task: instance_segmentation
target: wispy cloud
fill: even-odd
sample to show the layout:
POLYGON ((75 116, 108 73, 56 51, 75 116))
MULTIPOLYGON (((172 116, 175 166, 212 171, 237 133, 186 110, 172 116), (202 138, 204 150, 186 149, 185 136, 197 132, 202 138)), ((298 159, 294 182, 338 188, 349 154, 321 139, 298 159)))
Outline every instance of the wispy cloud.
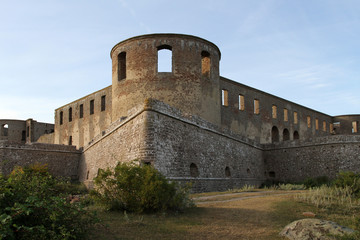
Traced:
POLYGON ((151 33, 152 32, 150 28, 140 19, 135 11, 127 2, 128 1, 123 0, 119 0, 119 1, 125 9, 127 9, 130 14, 140 27, 146 30, 147 33, 151 33))

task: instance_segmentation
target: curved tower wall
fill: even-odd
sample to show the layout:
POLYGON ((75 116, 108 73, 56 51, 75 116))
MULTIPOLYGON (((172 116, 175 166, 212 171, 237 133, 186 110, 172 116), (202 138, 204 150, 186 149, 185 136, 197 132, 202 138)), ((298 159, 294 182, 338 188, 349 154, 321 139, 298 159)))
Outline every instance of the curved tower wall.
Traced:
POLYGON ((156 99, 164 102, 184 112, 199 116, 215 124, 219 125, 221 121, 220 114, 221 96, 219 90, 219 68, 220 52, 216 45, 206 40, 194 36, 175 34, 152 34, 131 38, 117 44, 111 51, 112 65, 112 122, 128 115, 128 110, 145 101, 150 98, 156 99), (171 72, 158 72, 158 50, 165 49, 171 50, 172 56, 172 67, 171 72))

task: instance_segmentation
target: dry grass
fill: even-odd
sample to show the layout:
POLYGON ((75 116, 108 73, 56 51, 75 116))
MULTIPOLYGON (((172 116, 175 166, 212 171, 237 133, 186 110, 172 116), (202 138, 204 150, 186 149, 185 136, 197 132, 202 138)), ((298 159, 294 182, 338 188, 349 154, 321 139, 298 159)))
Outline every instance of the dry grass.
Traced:
POLYGON ((264 239, 268 240, 275 239, 284 239, 277 236, 282 227, 274 223, 273 208, 273 204, 279 202, 289 199, 289 196, 281 195, 271 196, 218 203, 211 203, 202 204, 198 207, 181 214, 175 215, 137 215, 109 212, 100 212, 99 216, 108 227, 98 226, 92 233, 92 239, 192 239, 264 239))
POLYGON ((184 213, 178 214, 138 215, 110 212, 105 212, 99 211, 99 217, 103 221, 102 225, 98 225, 91 233, 91 239, 105 239, 109 240, 120 239, 200 239, 239 239, 244 240, 248 239, 255 240, 285 240, 278 235, 282 228, 293 221, 300 219, 305 218, 301 213, 310 211, 315 213, 317 218, 324 219, 337 222, 343 226, 353 227, 354 219, 350 216, 341 212, 337 213, 319 208, 311 204, 294 200, 294 194, 283 195, 286 193, 297 193, 301 191, 270 191, 266 192, 259 192, 228 194, 230 192, 219 194, 194 195, 197 197, 207 197, 206 201, 199 202, 198 207, 191 209, 184 213))

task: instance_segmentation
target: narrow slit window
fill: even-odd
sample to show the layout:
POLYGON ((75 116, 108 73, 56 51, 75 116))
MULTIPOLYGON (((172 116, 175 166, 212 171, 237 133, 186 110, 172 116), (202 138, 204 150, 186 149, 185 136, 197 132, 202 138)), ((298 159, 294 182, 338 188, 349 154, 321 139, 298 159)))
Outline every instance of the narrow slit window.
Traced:
POLYGON ((352 133, 358 133, 358 122, 357 121, 353 121, 352 124, 352 133))
POLYGON ((245 103, 244 96, 243 95, 239 95, 239 110, 243 111, 244 109, 245 111, 245 103))
POLYGON ((288 120, 288 109, 284 108, 284 121, 287 122, 288 120))
POLYGON ((72 108, 70 107, 68 112, 69 116, 69 122, 72 122, 72 108))
POLYGON ((296 112, 294 112, 294 124, 298 124, 298 113, 296 112))
POLYGON ((157 65, 158 72, 172 72, 172 47, 167 45, 163 45, 159 47, 158 48, 158 67, 157 65))
POLYGON ((82 118, 83 118, 83 104, 80 104, 80 111, 79 109, 80 113, 79 111, 79 117, 82 118))
POLYGON ((67 145, 72 145, 72 136, 69 136, 69 143, 68 141, 69 144, 67 145))
POLYGON ((319 121, 316 117, 315 122, 315 127, 317 131, 319 128, 319 121))
POLYGON ((311 128, 311 117, 309 116, 307 116, 307 127, 310 128, 311 128))
POLYGON ((258 99, 254 99, 254 114, 259 114, 260 112, 260 103, 258 99))
POLYGON ((91 100, 90 103, 90 115, 94 114, 94 100, 91 100))
POLYGON ((59 120, 61 126, 63 123, 63 111, 61 111, 59 115, 59 120))
POLYGON ((323 121, 323 131, 326 132, 327 128, 326 130, 327 125, 326 127, 326 121, 323 121))
POLYGON ((122 80, 126 78, 126 52, 121 52, 118 56, 118 80, 122 80))
POLYGON ((106 107, 106 95, 105 95, 101 97, 101 111, 105 111, 106 107))
POLYGON ((228 106, 228 91, 224 89, 222 91, 222 106, 228 106))
POLYGON ((275 119, 277 118, 277 107, 278 106, 274 105, 272 107, 272 118, 275 119))
POLYGON ((211 63, 210 54, 206 51, 202 51, 201 54, 201 64, 202 76, 207 77, 205 78, 210 78, 210 71, 211 63))

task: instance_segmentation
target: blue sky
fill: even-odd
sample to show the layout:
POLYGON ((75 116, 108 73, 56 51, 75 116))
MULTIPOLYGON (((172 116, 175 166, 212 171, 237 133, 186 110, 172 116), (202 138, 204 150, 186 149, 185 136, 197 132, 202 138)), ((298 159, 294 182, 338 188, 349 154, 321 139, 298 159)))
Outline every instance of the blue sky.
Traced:
POLYGON ((0 0, 0 119, 24 119, 31 118, 43 122, 53 122, 55 109, 70 102, 111 84, 111 71, 110 50, 116 43, 134 36, 152 33, 180 33, 198 36, 216 44, 221 50, 220 74, 225 77, 331 115, 360 114, 360 1, 356 0, 210 0, 184 0, 180 1, 150 0, 106 0, 102 1, 88 0, 38 0, 34 1, 16 0, 0 0))

